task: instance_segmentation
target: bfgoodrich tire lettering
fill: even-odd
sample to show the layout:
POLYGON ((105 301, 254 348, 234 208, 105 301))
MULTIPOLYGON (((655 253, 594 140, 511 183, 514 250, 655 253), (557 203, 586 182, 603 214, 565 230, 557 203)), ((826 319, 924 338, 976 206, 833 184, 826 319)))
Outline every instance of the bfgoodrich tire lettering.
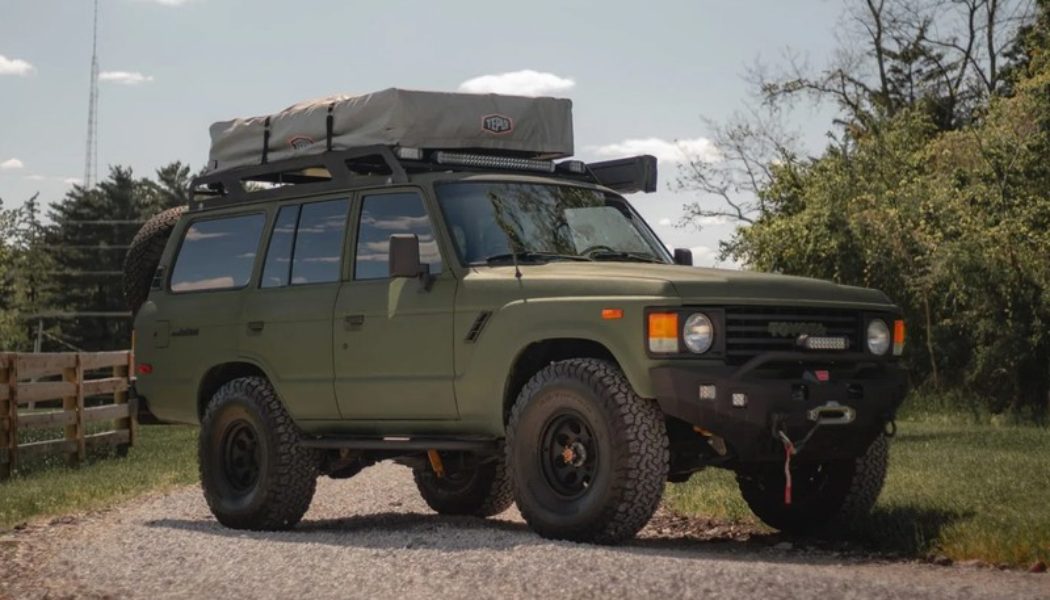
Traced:
POLYGON ((888 439, 881 434, 862 456, 854 460, 815 464, 800 463, 792 470, 793 500, 791 506, 784 503, 784 489, 785 479, 782 465, 767 465, 739 472, 736 476, 742 495, 754 514, 771 527, 793 534, 808 534, 836 528, 848 529, 854 521, 870 513, 882 489, 888 466, 888 439))
POLYGON ((246 377, 229 381, 215 393, 203 416, 199 441, 199 464, 203 492, 210 509, 220 523, 234 529, 281 530, 293 527, 307 511, 313 496, 318 474, 319 458, 315 452, 299 446, 300 432, 288 415, 269 382, 259 377, 246 377))
POLYGON ((532 378, 518 396, 510 417, 506 447, 517 506, 532 529, 544 537, 586 542, 613 543, 632 537, 648 522, 659 503, 669 468, 668 441, 664 419, 655 403, 639 398, 616 366, 596 359, 572 359, 551 364, 532 378), (589 478, 585 486, 564 466, 578 463, 581 477, 589 478), (578 430, 581 441, 566 438, 567 433, 578 430), (559 447, 545 447, 544 441, 554 440, 559 447), (557 463, 559 453, 564 453, 564 464, 557 463), (551 434, 551 427, 564 429, 551 434))

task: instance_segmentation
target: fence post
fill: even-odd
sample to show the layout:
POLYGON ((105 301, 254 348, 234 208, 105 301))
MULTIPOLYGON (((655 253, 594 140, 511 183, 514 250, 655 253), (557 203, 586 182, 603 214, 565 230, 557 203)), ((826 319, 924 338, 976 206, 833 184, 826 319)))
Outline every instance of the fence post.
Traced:
POLYGON ((6 387, 7 397, 6 402, 0 402, 0 435, 0 443, 6 451, 6 462, 0 464, 0 479, 11 477, 17 466, 18 427, 17 372, 17 356, 13 353, 0 355, 0 386, 6 387))
POLYGON ((78 465, 84 461, 86 457, 85 437, 83 417, 84 400, 82 387, 83 379, 83 371, 81 355, 77 353, 75 367, 63 369, 63 381, 74 384, 75 390, 74 395, 63 397, 63 411, 74 413, 74 423, 65 426, 65 439, 71 443, 72 449, 68 456, 68 461, 71 466, 78 465))
MULTIPOLYGON (((136 416, 131 411, 134 407, 129 404, 129 394, 128 390, 125 386, 122 391, 119 387, 114 393, 114 403, 118 405, 124 405, 129 409, 128 416, 117 420, 115 424, 115 430, 127 429, 128 433, 128 444, 122 448, 118 446, 118 454, 126 454, 128 449, 134 445, 137 432, 136 428, 137 421, 136 416)), ((130 386, 130 372, 131 356, 129 352, 127 358, 123 365, 113 367, 112 374, 113 378, 123 378, 130 386)))
POLYGON ((9 457, 9 437, 14 429, 9 426, 9 404, 8 367, 8 355, 0 354, 0 388, 0 455, 0 480, 9 478, 11 474, 11 465, 9 457))

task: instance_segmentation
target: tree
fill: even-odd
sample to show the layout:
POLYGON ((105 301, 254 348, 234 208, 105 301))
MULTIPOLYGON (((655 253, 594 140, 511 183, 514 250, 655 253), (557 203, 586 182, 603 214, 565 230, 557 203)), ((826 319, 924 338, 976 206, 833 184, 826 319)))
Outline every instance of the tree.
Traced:
POLYGON ((48 275, 57 285, 52 308, 71 313, 109 313, 109 315, 83 316, 64 320, 61 326, 61 337, 71 346, 88 350, 125 349, 130 343, 130 319, 119 315, 127 310, 121 283, 124 257, 129 243, 144 222, 162 210, 188 202, 189 169, 180 163, 174 163, 157 170, 157 181, 135 178, 130 168, 112 167, 107 179, 90 189, 77 186, 50 208, 51 225, 47 229, 45 237, 54 269, 48 275))
MULTIPOLYGON (((869 0, 850 16, 860 27, 867 52, 839 55, 834 67, 814 77, 795 76, 762 87, 767 108, 778 110, 800 93, 837 101, 842 112, 831 142, 818 157, 799 157, 769 125, 731 126, 722 163, 683 170, 684 185, 720 199, 741 226, 722 254, 755 268, 816 277, 883 289, 902 307, 911 332, 907 361, 915 382, 937 388, 958 387, 992 410, 1047 416, 1050 371, 1050 189, 1050 2, 1043 0, 1033 5, 982 0, 918 4, 869 0), (943 17, 933 9, 962 16, 963 35, 944 36, 943 17), (1024 21, 1025 6, 1034 6, 1035 16, 1024 21), (729 174, 720 182, 710 174, 729 174)), ((697 206, 688 216, 702 216, 723 209, 697 206)))

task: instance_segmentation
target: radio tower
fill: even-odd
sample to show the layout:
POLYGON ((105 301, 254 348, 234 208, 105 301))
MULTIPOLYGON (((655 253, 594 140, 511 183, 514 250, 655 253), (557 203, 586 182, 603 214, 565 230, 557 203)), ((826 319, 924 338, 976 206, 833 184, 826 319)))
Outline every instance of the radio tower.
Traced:
POLYGON ((98 99, 99 91, 98 87, 99 67, 97 52, 98 22, 99 9, 98 0, 94 0, 94 21, 91 68, 88 123, 85 162, 83 185, 85 189, 92 187, 97 177, 98 147, 97 137, 98 107, 98 99))

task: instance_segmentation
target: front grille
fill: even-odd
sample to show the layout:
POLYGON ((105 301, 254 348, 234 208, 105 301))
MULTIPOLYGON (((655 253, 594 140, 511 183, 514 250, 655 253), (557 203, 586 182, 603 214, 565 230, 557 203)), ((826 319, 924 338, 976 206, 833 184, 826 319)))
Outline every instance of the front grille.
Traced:
POLYGON ((725 311, 726 343, 726 357, 729 362, 735 364, 741 363, 759 354, 774 351, 797 351, 796 341, 801 332, 813 335, 842 336, 849 338, 849 351, 860 351, 860 336, 861 314, 857 311, 841 309, 788 307, 727 307, 725 311))

